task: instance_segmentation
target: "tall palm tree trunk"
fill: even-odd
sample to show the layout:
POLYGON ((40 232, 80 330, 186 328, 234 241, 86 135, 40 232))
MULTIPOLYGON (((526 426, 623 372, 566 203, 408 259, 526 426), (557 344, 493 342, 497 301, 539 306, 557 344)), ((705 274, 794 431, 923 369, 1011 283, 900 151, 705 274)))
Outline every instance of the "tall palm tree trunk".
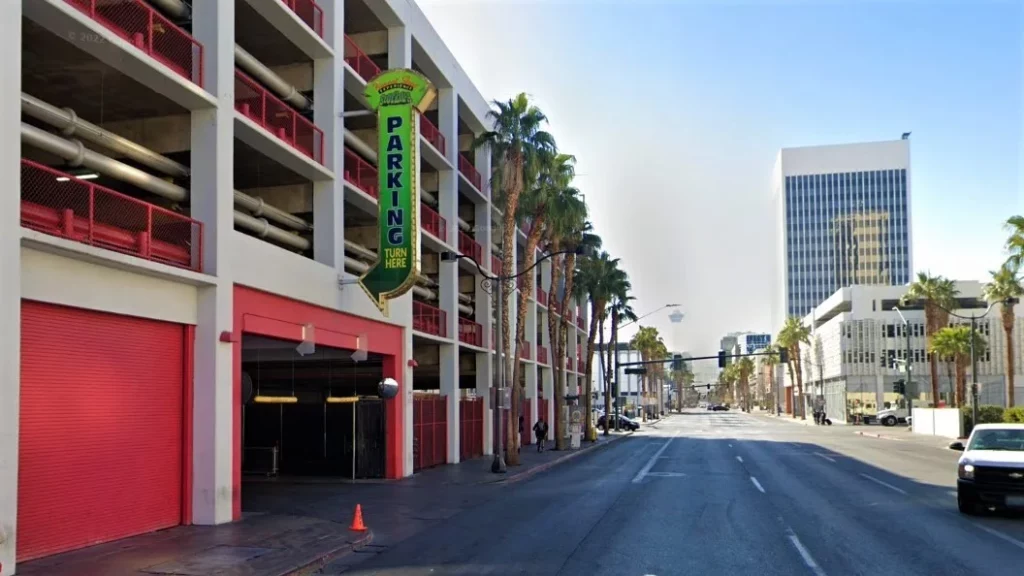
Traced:
POLYGON ((965 401, 966 393, 966 368, 967 360, 962 356, 958 356, 955 363, 956 375, 956 391, 957 405, 962 407, 966 405, 965 401))
POLYGON ((1015 322, 1014 307, 1003 303, 1001 306, 1001 314, 1005 336, 1006 398, 1006 407, 1013 407, 1015 404, 1015 352, 1013 344, 1013 333, 1015 322))
MULTIPOLYGON (((797 393, 797 401, 793 403, 799 406, 800 416, 801 420, 806 420, 806 414, 804 394, 803 389, 802 362, 800 358, 800 349, 798 344, 793 349, 794 367, 796 375, 797 393)), ((794 406, 794 410, 796 410, 796 406, 794 406)))
MULTIPOLYGON (((604 412, 605 416, 604 435, 609 435, 609 423, 611 415, 612 389, 611 391, 609 364, 604 362, 604 370, 601 372, 604 380, 604 402, 605 408, 604 412)), ((601 308, 602 312, 599 321, 598 333, 600 342, 600 348, 599 353, 605 355, 604 326, 605 319, 603 309, 605 308, 601 308)))
MULTIPOLYGON (((515 336, 515 353, 512 370, 513 396, 509 418, 511 427, 515 426, 515 433, 511 434, 514 441, 509 451, 508 465, 519 465, 519 444, 521 440, 518 433, 519 421, 519 416, 522 411, 518 384, 521 377, 523 365, 520 360, 522 356, 525 336, 528 298, 532 296, 535 284, 535 271, 531 270, 525 274, 525 286, 519 290, 517 300, 517 312, 515 336)), ((524 270, 530 269, 535 263, 536 248, 540 239, 542 226, 535 222, 528 237, 524 262, 524 270)))
MULTIPOLYGON (((520 153, 514 152, 502 168, 502 180, 506 193, 506 198, 503 216, 502 276, 508 278, 515 274, 516 223, 515 216, 523 187, 522 176, 524 159, 520 153)), ((507 381, 512 392, 512 407, 509 412, 506 439, 507 463, 518 464, 516 441, 518 437, 518 418, 516 414, 518 401, 518 382, 513 380, 512 367, 519 361, 509 355, 511 328, 508 306, 502 306, 502 316, 499 320, 504 336, 502 350, 504 362, 501 368, 505 373, 507 381)), ((503 281, 499 291, 500 297, 505 298, 504 303, 508 302, 508 296, 503 281)))
MULTIPOLYGON (((566 449, 565 436, 565 419, 562 414, 565 403, 565 362, 558 359, 558 349, 561 341, 559 332, 560 324, 556 314, 559 309, 558 287, 561 280, 561 257, 556 256, 551 259, 552 265, 551 283, 549 293, 549 309, 548 320, 549 338, 553 349, 552 354, 553 358, 552 367, 554 376, 555 392, 555 450, 562 450, 566 449)), ((560 248, 557 239, 552 244, 552 252, 558 252, 560 248)))
POLYGON ((584 378, 585 393, 585 420, 587 424, 586 438, 590 441, 596 441, 596 429, 593 425, 592 419, 593 409, 593 402, 592 400, 593 388, 592 384, 593 372, 594 345, 596 336, 597 324, 597 302, 591 299, 591 319, 588 332, 584 378))
MULTIPOLYGON (((930 301, 925 303, 926 349, 930 348, 931 341, 940 324, 938 317, 938 312, 934 304, 930 301)), ((933 406, 937 406, 939 394, 938 367, 938 362, 937 355, 933 353, 929 355, 930 378, 933 406)), ((908 391, 911 384, 907 381, 908 391)), ((911 362, 910 357, 906 361, 911 362)))

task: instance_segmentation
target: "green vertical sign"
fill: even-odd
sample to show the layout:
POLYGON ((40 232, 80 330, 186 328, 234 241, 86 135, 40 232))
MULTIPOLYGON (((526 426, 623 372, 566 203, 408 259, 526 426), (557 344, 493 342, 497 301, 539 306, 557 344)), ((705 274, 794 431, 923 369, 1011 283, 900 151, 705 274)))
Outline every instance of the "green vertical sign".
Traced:
POLYGON ((436 96, 436 90, 424 76, 409 69, 393 69, 382 72, 368 82, 364 94, 371 108, 377 112, 379 189, 378 210, 379 241, 377 262, 360 279, 360 284, 384 315, 388 315, 387 302, 403 295, 413 287, 418 271, 419 230, 418 225, 418 184, 416 180, 419 142, 417 126, 418 116, 428 108, 436 96))

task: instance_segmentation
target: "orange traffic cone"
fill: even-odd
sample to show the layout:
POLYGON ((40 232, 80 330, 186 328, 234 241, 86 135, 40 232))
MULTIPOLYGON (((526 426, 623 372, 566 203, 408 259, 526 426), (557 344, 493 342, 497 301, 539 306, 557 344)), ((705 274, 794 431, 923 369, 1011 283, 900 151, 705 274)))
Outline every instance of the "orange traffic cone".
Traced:
POLYGON ((361 505, 357 504, 355 510, 354 516, 352 524, 350 528, 353 531, 366 531, 367 527, 365 526, 363 521, 361 509, 361 505))

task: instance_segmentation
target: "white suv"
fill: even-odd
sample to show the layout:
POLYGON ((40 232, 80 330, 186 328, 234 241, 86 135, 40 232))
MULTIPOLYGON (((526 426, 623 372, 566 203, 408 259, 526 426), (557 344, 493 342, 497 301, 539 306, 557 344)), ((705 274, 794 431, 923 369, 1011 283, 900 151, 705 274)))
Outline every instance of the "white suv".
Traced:
POLYGON ((1024 424, 1001 424, 982 424, 975 427, 965 445, 959 441, 949 444, 950 449, 964 451, 958 462, 958 479, 957 484, 958 506, 961 513, 972 514, 992 508, 1009 508, 1024 509, 1024 424))

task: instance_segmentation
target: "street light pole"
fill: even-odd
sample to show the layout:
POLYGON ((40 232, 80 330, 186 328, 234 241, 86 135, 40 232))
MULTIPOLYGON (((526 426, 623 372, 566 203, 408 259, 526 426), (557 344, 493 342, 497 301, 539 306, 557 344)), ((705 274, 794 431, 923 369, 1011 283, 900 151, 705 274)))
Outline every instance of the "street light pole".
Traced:
MULTIPOLYGON (((971 378, 972 382, 971 386, 972 402, 972 426, 978 424, 979 410, 979 393, 976 376, 977 372, 977 362, 975 344, 976 320, 976 316, 972 315, 971 320, 970 345, 971 363, 971 378)), ((992 309, 990 304, 989 309, 992 309)))
MULTIPOLYGON (((912 410, 913 398, 911 393, 912 389, 911 378, 911 335, 908 322, 897 306, 892 307, 900 317, 903 322, 906 339, 905 385, 904 396, 907 403, 907 412, 908 416, 912 417, 912 410)), ((933 402, 935 406, 938 406, 938 400, 936 397, 933 402)))
MULTIPOLYGON (((489 293, 493 294, 496 287, 497 294, 496 311, 497 317, 496 321, 500 324, 502 320, 508 283, 529 272, 546 260, 562 254, 583 254, 582 248, 578 247, 573 249, 549 253, 538 259, 528 268, 510 276, 485 273, 480 263, 470 256, 448 251, 442 251, 439 258, 443 262, 455 262, 461 259, 466 259, 473 263, 482 277, 481 286, 489 293)), ((506 386, 506 373, 503 354, 504 336, 503 326, 497 326, 497 332, 495 356, 498 362, 498 375, 493 404, 495 437, 493 442, 494 454, 491 469, 492 473, 506 473, 507 469, 503 453, 504 441, 503 437, 504 419, 499 405, 504 398, 504 390, 506 386)))

